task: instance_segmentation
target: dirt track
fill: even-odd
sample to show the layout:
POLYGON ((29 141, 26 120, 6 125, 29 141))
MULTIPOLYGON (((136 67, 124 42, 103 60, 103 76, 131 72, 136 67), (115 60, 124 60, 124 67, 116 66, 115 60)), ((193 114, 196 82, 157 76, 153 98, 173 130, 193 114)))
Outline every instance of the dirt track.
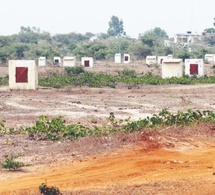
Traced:
MULTIPOLYGON (((138 132, 130 135, 121 135, 114 137, 92 138, 85 138, 72 143, 65 142, 55 143, 45 140, 29 140, 28 136, 20 135, 8 136, 4 135, 0 137, 0 161, 5 155, 15 152, 22 152, 25 156, 22 160, 33 165, 16 172, 0 171, 0 195, 13 194, 17 195, 38 194, 38 187, 40 183, 45 182, 49 185, 56 185, 65 194, 166 194, 214 194, 215 171, 214 125, 185 128, 172 128, 153 133, 138 132), (14 145, 8 145, 6 141, 12 141, 14 145)), ((164 86, 143 86, 139 89, 135 88, 131 89, 123 88, 112 89, 106 88, 99 89, 79 88, 53 89, 40 88, 36 91, 9 91, 7 87, 0 87, 0 120, 5 119, 7 128, 33 125, 40 115, 46 115, 50 117, 63 116, 68 123, 79 122, 85 125, 92 125, 92 119, 98 124, 105 124, 110 112, 114 112, 117 119, 130 117, 134 120, 160 112, 163 108, 167 108, 172 112, 185 111, 189 108, 215 111, 215 85, 168 85, 164 86)))

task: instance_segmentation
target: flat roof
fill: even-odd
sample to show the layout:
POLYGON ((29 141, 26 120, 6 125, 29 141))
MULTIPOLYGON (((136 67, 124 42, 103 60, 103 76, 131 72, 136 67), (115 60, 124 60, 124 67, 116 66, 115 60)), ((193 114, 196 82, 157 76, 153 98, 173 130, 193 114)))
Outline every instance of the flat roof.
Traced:
POLYGON ((182 61, 182 59, 165 59, 164 58, 163 63, 178 63, 182 61))

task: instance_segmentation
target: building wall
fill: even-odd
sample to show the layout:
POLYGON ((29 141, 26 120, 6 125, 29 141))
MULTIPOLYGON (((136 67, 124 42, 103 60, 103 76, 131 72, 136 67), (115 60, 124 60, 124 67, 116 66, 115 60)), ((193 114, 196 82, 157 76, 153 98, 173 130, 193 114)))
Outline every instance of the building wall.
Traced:
POLYGON ((93 59, 92 57, 82 57, 81 60, 81 65, 85 67, 85 61, 89 61, 89 67, 92 68, 94 64, 93 59))
POLYGON ((9 63, 9 88, 12 90, 33 90, 37 89, 38 85, 38 67, 35 62, 34 60, 10 60, 9 63), (27 67, 28 69, 27 78, 28 76, 28 81, 24 83, 17 83, 16 80, 16 67, 27 67))
POLYGON ((124 54, 124 63, 130 63, 130 54, 124 54), (126 61, 125 58, 129 59, 126 61))
POLYGON ((46 57, 40 57, 38 60, 38 66, 46 66, 46 57))
POLYGON ((146 64, 150 65, 155 64, 157 63, 157 59, 156 56, 147 56, 146 59, 146 64))
POLYGON ((207 60, 209 62, 215 62, 215 54, 205 54, 205 58, 204 56, 205 60, 207 60))
POLYGON ((196 76, 204 76, 204 66, 203 59, 185 59, 185 74, 191 76, 190 71, 190 65, 193 64, 197 64, 198 66, 198 75, 196 76))
POLYGON ((174 59, 170 60, 164 60, 162 66, 162 78, 165 78, 178 77, 178 78, 182 77, 183 73, 183 64, 182 60, 178 59, 174 59))
POLYGON ((114 62, 117 63, 121 63, 121 55, 122 54, 119 53, 115 54, 114 58, 114 62))
POLYGON ((76 64, 76 57, 64 57, 63 60, 63 66, 66 67, 74 67, 76 64))
POLYGON ((54 57, 54 65, 58 65, 61 66, 61 62, 62 64, 61 59, 60 57, 59 57, 54 57), (55 62, 58 61, 58 63, 55 62))

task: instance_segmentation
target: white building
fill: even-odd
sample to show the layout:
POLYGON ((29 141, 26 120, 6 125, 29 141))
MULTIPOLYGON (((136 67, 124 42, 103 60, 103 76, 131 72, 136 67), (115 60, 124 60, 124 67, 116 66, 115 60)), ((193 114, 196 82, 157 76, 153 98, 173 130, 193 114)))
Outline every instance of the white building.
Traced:
POLYGON ((204 59, 209 62, 215 62, 215 54, 205 54, 204 59))
POLYGON ((157 57, 155 56, 147 56, 146 59, 146 64, 148 65, 152 65, 157 63, 157 57))
POLYGON ((94 62, 92 57, 82 57, 81 60, 81 65, 85 67, 88 67, 93 68, 94 62))
POLYGON ((187 31, 187 33, 183 33, 175 34, 174 39, 174 43, 193 43, 197 40, 200 40, 201 38, 200 34, 194 33, 190 32, 192 31, 187 31))
POLYGON ((114 57, 114 62, 117 63, 121 63, 121 53, 116 53, 114 57))
POLYGON ((46 66, 46 57, 39 57, 38 62, 38 66, 46 66))
POLYGON ((34 60, 10 60, 9 63, 9 88, 12 90, 33 90, 37 89, 38 85, 38 67, 35 62, 34 60))
POLYGON ((177 77, 182 77, 183 73, 183 63, 182 59, 165 59, 164 61, 163 59, 162 70, 162 78, 166 78, 177 77))
POLYGON ((157 63, 158 65, 162 65, 163 61, 163 60, 167 59, 167 56, 158 56, 157 59, 157 63))
POLYGON ((204 76, 204 66, 203 59, 185 59, 185 74, 190 76, 194 75, 199 76, 204 76))
POLYGON ((124 54, 124 63, 130 63, 130 54, 124 54))
POLYGON ((76 57, 72 56, 65 56, 63 59, 63 66, 66 67, 74 67, 76 64, 76 57))
POLYGON ((173 59, 173 55, 172 54, 168 54, 170 55, 167 55, 167 59, 173 59))
POLYGON ((60 57, 54 57, 54 65, 58 65, 61 66, 62 62, 60 57))

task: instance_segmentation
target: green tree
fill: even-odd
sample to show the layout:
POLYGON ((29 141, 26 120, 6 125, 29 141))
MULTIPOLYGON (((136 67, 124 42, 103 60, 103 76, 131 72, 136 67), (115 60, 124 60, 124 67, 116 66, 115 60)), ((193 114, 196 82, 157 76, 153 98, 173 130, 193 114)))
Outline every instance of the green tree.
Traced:
POLYGON ((90 52, 94 55, 92 56, 97 60, 104 60, 106 57, 106 55, 108 48, 106 45, 99 43, 95 44, 94 44, 89 48, 90 52))
POLYGON ((140 37, 140 39, 143 45, 146 45, 152 48, 153 47, 154 47, 156 40, 153 36, 148 35, 144 35, 140 37))
POLYGON ((190 59, 191 57, 191 53, 190 53, 186 51, 183 51, 179 53, 175 56, 178 58, 184 59, 182 60, 185 61, 185 59, 190 59))
POLYGON ((152 48, 147 45, 144 45, 140 43, 138 43, 130 45, 129 50, 135 57, 136 55, 136 59, 139 60, 141 60, 145 58, 147 57, 145 56, 152 55, 152 48))
POLYGON ((163 30, 159 27, 155 27, 155 28, 145 32, 145 35, 149 35, 154 37, 157 38, 167 38, 168 36, 165 30, 163 30))
POLYGON ((111 21, 109 21, 109 28, 107 32, 108 35, 111 36, 117 37, 118 36, 125 35, 126 33, 124 31, 123 22, 122 20, 118 20, 120 19, 116 16, 112 16, 111 19, 111 21))

